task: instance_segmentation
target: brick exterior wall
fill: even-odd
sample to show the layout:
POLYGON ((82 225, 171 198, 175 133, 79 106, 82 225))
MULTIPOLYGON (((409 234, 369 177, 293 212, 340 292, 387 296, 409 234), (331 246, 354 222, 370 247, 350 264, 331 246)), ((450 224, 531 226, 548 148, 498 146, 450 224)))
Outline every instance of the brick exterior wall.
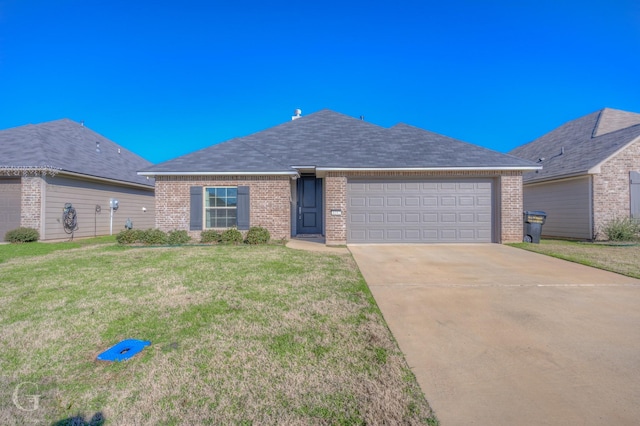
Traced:
MULTIPOLYGON (((156 197, 156 227, 167 232, 173 230, 187 230, 194 239, 199 239, 201 231, 189 231, 190 203, 190 186, 227 186, 246 185, 250 187, 250 221, 252 226, 263 226, 269 230, 273 239, 289 239, 291 231, 291 178, 284 176, 232 176, 228 177, 212 176, 157 176, 155 189, 156 197)), ((500 220, 495 221, 498 227, 498 243, 517 242, 522 241, 522 175, 520 171, 488 172, 328 172, 324 178, 324 198, 325 236, 327 245, 335 245, 346 244, 347 234, 347 181, 349 177, 397 177, 418 178, 459 177, 463 178, 476 177, 490 177, 495 179, 499 208, 500 220), (341 210, 341 216, 331 216, 331 210, 341 210)))
POLYGON ((523 234, 523 187, 522 176, 519 172, 518 174, 506 174, 500 176, 500 197, 501 219, 499 223, 501 223, 501 243, 522 242, 523 234))
POLYGON ((33 228, 38 230, 43 236, 42 222, 41 218, 42 214, 43 188, 45 187, 45 182, 43 178, 39 176, 23 176, 21 179, 21 226, 33 228))
POLYGON ((516 171, 494 172, 490 171, 484 172, 464 171, 435 172, 329 172, 325 178, 326 197, 325 214, 326 221, 325 228, 325 235, 327 244, 346 244, 347 210, 346 195, 348 177, 395 177, 418 178, 449 178, 490 177, 495 178, 500 191, 497 202, 499 202, 500 220, 495 222, 500 227, 497 242, 501 243, 518 242, 522 241, 523 223, 523 209, 522 172, 516 171), (342 216, 331 216, 331 209, 342 209, 342 216))
POLYGON ((217 186, 250 186, 250 226, 262 226, 269 230, 272 239, 289 239, 291 231, 290 201, 291 195, 291 179, 287 176, 156 176, 155 196, 156 227, 166 232, 173 230, 186 230, 196 241, 200 239, 200 231, 189 231, 190 209, 190 186, 197 186, 210 187, 217 186))
POLYGON ((325 190, 325 210, 324 214, 325 220, 325 241, 327 245, 337 245, 346 244, 347 236, 347 177, 339 174, 330 173, 324 178, 325 190), (331 210, 336 209, 341 210, 341 216, 331 216, 331 210))
POLYGON ((640 171, 640 139, 636 141, 602 165, 600 173, 593 175, 593 229, 595 238, 599 240, 607 239, 602 230, 610 220, 616 218, 630 217, 630 171, 640 171))

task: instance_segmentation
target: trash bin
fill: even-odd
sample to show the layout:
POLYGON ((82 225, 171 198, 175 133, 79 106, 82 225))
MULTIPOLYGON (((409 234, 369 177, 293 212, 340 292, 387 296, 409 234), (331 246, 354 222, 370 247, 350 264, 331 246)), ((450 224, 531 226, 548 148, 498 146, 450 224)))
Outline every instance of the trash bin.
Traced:
POLYGON ((534 243, 538 244, 540 241, 542 226, 546 221, 546 213, 542 211, 524 211, 524 224, 523 241, 525 242, 534 243))

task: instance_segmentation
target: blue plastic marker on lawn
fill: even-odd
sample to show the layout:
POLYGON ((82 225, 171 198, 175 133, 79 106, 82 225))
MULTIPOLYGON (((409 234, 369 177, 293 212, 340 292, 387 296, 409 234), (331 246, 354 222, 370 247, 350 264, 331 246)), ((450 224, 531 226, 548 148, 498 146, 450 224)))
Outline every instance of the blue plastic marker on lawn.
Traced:
POLYGON ((134 356, 138 353, 142 351, 145 347, 150 345, 151 341, 146 341, 134 339, 127 339, 118 343, 97 356, 97 360, 108 361, 121 361, 126 360, 134 356))

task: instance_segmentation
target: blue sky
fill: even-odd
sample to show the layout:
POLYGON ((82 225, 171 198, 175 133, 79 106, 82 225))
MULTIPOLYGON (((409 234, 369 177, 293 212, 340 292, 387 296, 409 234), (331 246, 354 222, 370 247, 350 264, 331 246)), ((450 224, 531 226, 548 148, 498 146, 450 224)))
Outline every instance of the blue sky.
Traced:
POLYGON ((86 126, 153 162, 161 162, 237 136, 242 136, 289 121, 294 109, 301 108, 304 115, 327 108, 387 127, 402 122, 504 152, 540 136, 563 123, 607 106, 640 113, 640 2, 634 0, 440 1, 240 1, 0 0, 0 129, 64 118, 85 122, 86 126))

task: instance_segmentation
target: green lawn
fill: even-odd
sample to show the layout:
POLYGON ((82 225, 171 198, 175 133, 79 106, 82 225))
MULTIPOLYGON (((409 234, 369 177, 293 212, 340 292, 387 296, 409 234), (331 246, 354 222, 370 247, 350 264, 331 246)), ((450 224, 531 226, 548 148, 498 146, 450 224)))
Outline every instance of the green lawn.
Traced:
POLYGON ((29 257, 38 256, 54 252, 60 250, 66 250, 98 244, 115 243, 115 236, 100 237, 81 239, 77 239, 72 241, 54 242, 37 242, 25 244, 0 244, 0 263, 16 257, 29 257))
POLYGON ((87 244, 42 254, 41 244, 17 246, 0 246, 0 307, 0 424, 49 424, 72 418, 103 418, 109 424, 438 424, 384 321, 351 256, 301 252, 281 246, 214 246, 135 248, 106 244, 87 244), (153 343, 133 359, 119 363, 96 362, 96 355, 125 338, 147 339, 153 343), (34 408, 29 395, 39 395, 38 410, 22 411, 11 400, 16 399, 23 408, 34 408), (12 249, 27 250, 31 246, 38 255, 7 256, 12 249))
POLYGON ((559 240, 542 240, 540 244, 522 243, 510 244, 512 246, 544 254, 625 275, 636 278, 640 278, 640 244, 615 244, 582 242, 559 240))

